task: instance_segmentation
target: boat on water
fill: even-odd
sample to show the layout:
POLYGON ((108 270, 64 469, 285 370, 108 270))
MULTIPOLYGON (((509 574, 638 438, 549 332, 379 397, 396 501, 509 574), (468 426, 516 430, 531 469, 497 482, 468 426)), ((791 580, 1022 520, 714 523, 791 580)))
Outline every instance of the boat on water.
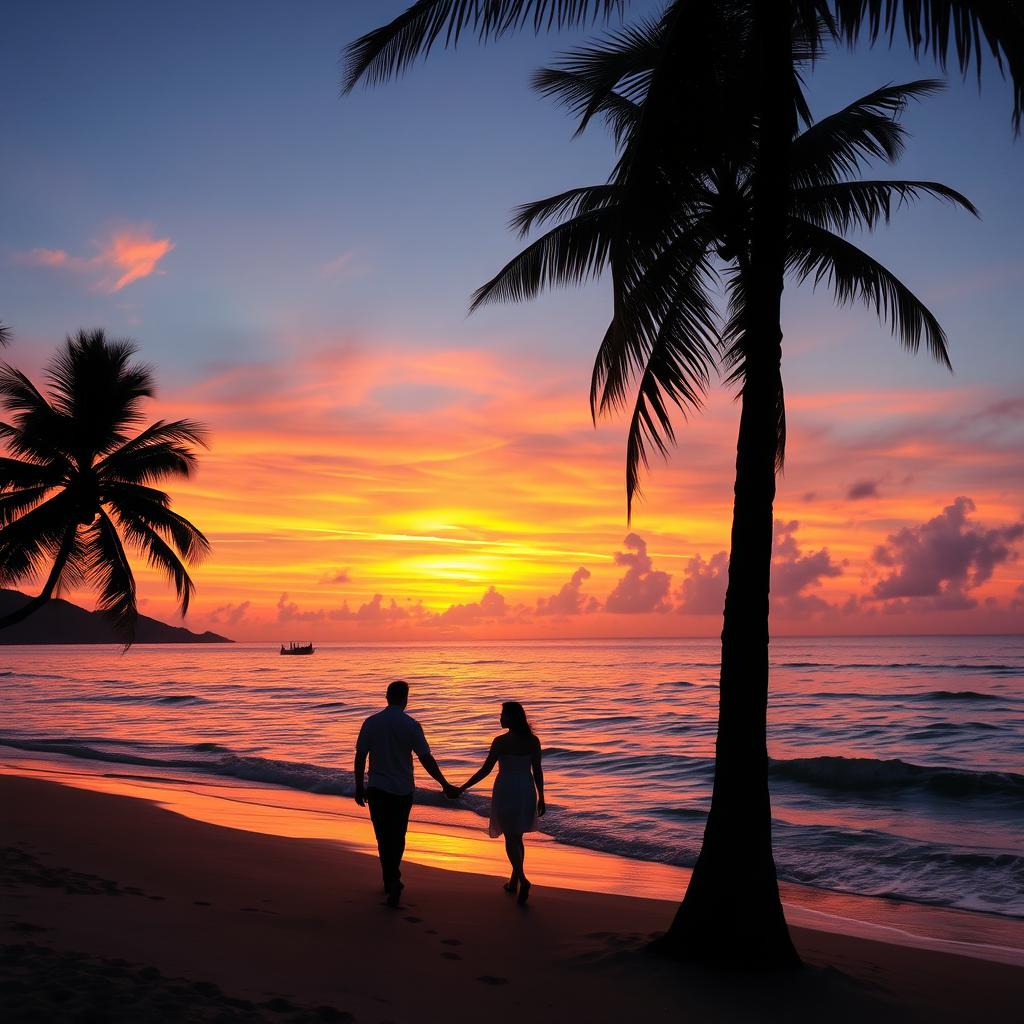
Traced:
POLYGON ((280 650, 280 655, 311 655, 315 652, 312 642, 304 644, 292 641, 286 645, 282 644, 280 650))

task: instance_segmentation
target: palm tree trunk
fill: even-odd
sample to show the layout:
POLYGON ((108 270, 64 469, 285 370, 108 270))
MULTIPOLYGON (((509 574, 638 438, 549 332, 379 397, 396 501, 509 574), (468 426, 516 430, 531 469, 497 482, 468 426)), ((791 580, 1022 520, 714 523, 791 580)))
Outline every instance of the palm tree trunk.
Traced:
POLYGON ((723 623, 719 714, 714 787, 702 848, 686 893, 670 929, 657 945, 665 952, 745 967, 785 967, 800 964, 781 907, 771 839, 771 811, 767 777, 766 721, 769 672, 769 597, 776 467, 782 394, 781 369, 781 301, 785 263, 785 218, 788 202, 788 150, 796 122, 792 102, 792 23, 777 0, 757 0, 755 31, 761 46, 761 149, 754 180, 744 382, 737 452, 729 576, 723 623))
POLYGON ((61 577, 74 544, 76 533, 76 527, 72 526, 63 538, 52 568, 40 594, 30 600, 24 605, 12 612, 0 618, 0 630, 12 626, 24 620, 44 606, 51 598, 61 577))

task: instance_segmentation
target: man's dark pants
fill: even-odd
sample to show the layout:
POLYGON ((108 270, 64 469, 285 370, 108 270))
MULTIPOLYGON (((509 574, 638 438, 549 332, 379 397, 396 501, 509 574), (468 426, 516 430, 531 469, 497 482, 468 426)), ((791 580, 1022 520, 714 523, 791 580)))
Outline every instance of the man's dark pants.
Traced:
POLYGON ((389 891, 401 882, 400 864, 404 853, 407 827, 413 800, 413 795, 396 795, 377 788, 368 788, 367 799, 377 842, 385 889, 389 891))

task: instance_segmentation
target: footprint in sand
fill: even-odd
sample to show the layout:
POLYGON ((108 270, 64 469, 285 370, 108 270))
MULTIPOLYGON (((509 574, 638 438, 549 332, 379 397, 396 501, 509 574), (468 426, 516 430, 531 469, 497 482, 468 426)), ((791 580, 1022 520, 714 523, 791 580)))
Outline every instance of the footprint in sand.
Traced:
POLYGON ((490 985, 502 985, 508 983, 508 979, 500 976, 483 975, 477 977, 477 980, 482 983, 490 985))
POLYGON ((213 905, 210 901, 200 900, 195 900, 192 904, 199 906, 204 906, 208 907, 213 905))
POLYGON ((421 923, 423 919, 419 917, 410 915, 404 917, 405 921, 416 924, 421 923))
POLYGON ((457 953, 446 951, 441 953, 441 957, 445 959, 456 961, 461 961, 463 958, 457 953))
POLYGON ((463 944, 461 940, 452 938, 441 940, 442 944, 452 946, 460 946, 463 944))

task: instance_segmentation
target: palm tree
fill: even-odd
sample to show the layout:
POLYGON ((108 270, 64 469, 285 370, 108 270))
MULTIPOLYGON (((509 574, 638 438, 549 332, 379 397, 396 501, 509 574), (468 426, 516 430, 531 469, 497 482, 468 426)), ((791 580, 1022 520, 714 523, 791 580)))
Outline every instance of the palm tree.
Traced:
POLYGON ((0 628, 15 624, 36 611, 63 588, 89 586, 99 590, 97 607, 110 615, 130 645, 137 621, 136 586, 124 545, 143 555, 174 584, 183 616, 195 587, 181 559, 195 564, 209 553, 209 542, 193 524, 170 508, 170 496, 152 485, 172 477, 188 477, 198 465, 194 446, 206 446, 206 429, 191 420, 156 421, 132 437, 130 432, 143 420, 142 401, 155 393, 151 369, 133 360, 137 347, 128 340, 108 340, 101 329, 69 336, 47 369, 49 396, 42 394, 26 375, 7 364, 0 365, 0 402, 9 413, 10 423, 0 423, 0 435, 10 455, 0 459, 0 585, 8 586, 46 574, 40 593, 16 611, 0 619, 0 628))
MULTIPOLYGON (((621 327, 639 321, 647 338, 658 336, 652 325, 662 323, 657 303, 671 283, 647 299, 647 275, 632 263, 629 239, 648 252, 659 230, 649 222, 652 212, 672 205, 660 142, 678 130, 680 114, 694 113, 692 140, 703 140, 704 152, 689 152, 687 166, 708 168, 716 147, 720 163, 739 142, 745 147, 747 223, 743 232, 745 271, 732 277, 734 307, 744 315, 730 321, 725 337, 744 342, 729 347, 743 373, 728 587, 723 619, 719 726, 713 806, 701 854, 685 898, 664 945, 673 951, 753 964, 795 962, 779 904, 772 860, 765 746, 768 681, 768 607, 775 477, 783 450, 784 425, 781 384, 781 299, 788 262, 801 266, 788 229, 793 211, 791 163, 801 112, 794 65, 808 50, 814 55, 828 38, 894 37, 901 27, 916 52, 934 55, 942 64, 952 53, 963 71, 980 65, 984 46, 1010 75, 1014 94, 1013 124, 1019 128, 1024 100, 1024 6, 1017 0, 671 0, 660 19, 665 29, 654 66, 642 79, 645 112, 634 134, 630 165, 621 167, 631 201, 624 202, 617 244, 604 253, 590 253, 574 273, 584 277, 593 263, 609 260, 621 327), (695 37, 710 50, 735 38, 737 23, 743 26, 744 61, 734 90, 722 96, 696 70, 705 54, 691 45, 695 37), (709 103, 719 116, 700 119, 700 103, 709 103)), ((358 81, 381 82, 402 72, 439 42, 455 46, 466 33, 487 41, 523 27, 561 27, 622 11, 622 0, 420 0, 391 22, 350 45, 343 89, 350 91, 358 81)), ((708 310, 699 302, 671 309, 693 345, 709 340, 708 310)), ((655 265, 664 284, 682 266, 702 267, 699 244, 688 254, 681 240, 670 258, 655 265)), ((902 318, 906 298, 873 268, 875 282, 867 292, 902 318)), ((690 365, 666 363, 662 376, 677 375, 677 388, 702 384, 700 359, 690 365)), ((831 243, 831 270, 817 264, 827 278, 851 255, 841 239, 831 243)), ((667 416, 652 402, 641 422, 672 434, 667 416)), ((576 213, 571 193, 563 199, 563 209, 576 213)), ((808 216, 812 235, 823 229, 808 216)), ((598 213, 580 204, 579 213, 598 213)), ((616 343, 628 350, 628 336, 616 343)), ((609 377, 612 398, 618 385, 609 377)))
MULTIPOLYGON (((560 68, 539 72, 534 83, 581 115, 581 126, 601 114, 613 128, 622 150, 616 171, 607 184, 575 189, 520 207, 512 223, 523 235, 544 221, 558 221, 476 292, 472 305, 528 299, 549 285, 578 283, 612 266, 615 309, 595 364, 591 396, 594 415, 620 408, 635 388, 626 453, 626 490, 629 509, 652 450, 665 454, 674 439, 671 411, 698 408, 715 369, 722 365, 740 386, 745 407, 757 361, 749 346, 750 225, 756 138, 747 138, 747 159, 738 159, 741 147, 705 168, 671 166, 693 154, 692 136, 676 123, 663 137, 657 161, 670 188, 644 192, 645 209, 638 207, 630 177, 637 163, 647 95, 662 42, 665 23, 651 22, 569 56, 560 68), (728 316, 718 318, 711 288, 723 277, 729 299, 728 316), (629 230, 639 217, 654 226, 642 235, 629 230), (674 140, 689 140, 681 151, 674 140)), ((879 89, 816 123, 798 96, 806 127, 793 139, 789 209, 786 222, 787 264, 794 279, 828 283, 839 302, 865 301, 914 352, 923 338, 934 358, 949 366, 945 335, 933 314, 891 272, 841 235, 888 221, 896 206, 928 194, 976 212, 966 197, 934 181, 858 180, 854 177, 872 158, 894 163, 902 153, 905 135, 897 119, 909 100, 936 91, 941 82, 920 81, 879 89)), ((697 934, 704 952, 715 929, 734 946, 739 932, 759 928, 767 934, 756 945, 782 959, 794 958, 782 915, 771 848, 764 723, 758 748, 734 740, 733 719, 748 708, 747 694, 723 686, 715 790, 702 853, 678 920, 664 941, 678 945, 697 934), (700 929, 687 926, 695 900, 702 918, 700 929)), ((770 379, 774 418, 766 438, 780 464, 785 450, 785 412, 780 374, 770 379)), ((716 96, 728 85, 721 73, 713 79, 716 96)), ((735 71, 741 64, 733 50, 725 63, 735 71)))

